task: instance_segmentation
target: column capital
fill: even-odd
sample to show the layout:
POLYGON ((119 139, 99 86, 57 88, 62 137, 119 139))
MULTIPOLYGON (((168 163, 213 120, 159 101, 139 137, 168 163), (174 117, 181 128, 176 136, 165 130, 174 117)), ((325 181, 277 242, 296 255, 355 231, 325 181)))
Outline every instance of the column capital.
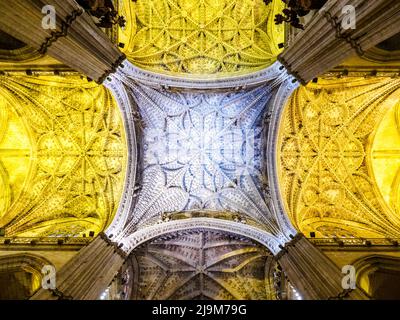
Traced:
POLYGON ((107 243, 107 245, 115 247, 114 248, 114 250, 121 258, 126 259, 128 256, 128 254, 120 248, 123 247, 117 243, 112 241, 104 232, 102 232, 97 235, 107 243))
POLYGON ((290 241, 286 242, 282 247, 282 245, 278 246, 282 249, 275 255, 275 260, 277 260, 277 261, 282 258, 282 256, 288 253, 288 248, 292 246, 294 247, 299 240, 303 238, 305 238, 303 234, 299 232, 294 236, 292 236, 290 241))

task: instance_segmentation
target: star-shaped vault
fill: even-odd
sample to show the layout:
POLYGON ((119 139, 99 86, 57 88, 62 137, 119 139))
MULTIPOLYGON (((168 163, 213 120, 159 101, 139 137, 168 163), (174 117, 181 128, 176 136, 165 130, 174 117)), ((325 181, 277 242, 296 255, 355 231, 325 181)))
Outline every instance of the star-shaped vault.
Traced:
POLYGON ((239 92, 174 92, 166 91, 162 92, 150 87, 136 84, 131 87, 131 94, 138 105, 143 125, 143 164, 142 187, 139 193, 133 214, 126 229, 129 233, 140 227, 153 224, 166 214, 186 211, 205 210, 211 212, 226 211, 246 217, 265 225, 273 224, 269 209, 265 203, 262 188, 262 151, 263 136, 262 121, 265 108, 270 97, 267 85, 239 92))

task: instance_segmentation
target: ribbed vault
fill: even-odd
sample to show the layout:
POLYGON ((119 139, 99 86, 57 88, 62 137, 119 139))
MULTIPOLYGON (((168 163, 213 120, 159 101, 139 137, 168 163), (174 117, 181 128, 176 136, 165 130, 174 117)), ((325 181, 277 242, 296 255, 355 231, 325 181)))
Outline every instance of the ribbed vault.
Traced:
MULTIPOLYGON (((42 63, 58 76, 39 76, 25 64, 14 70, 14 63, 5 62, 14 72, 23 69, 33 77, 0 74, 0 236, 15 237, 74 237, 105 231, 64 268, 60 289, 74 297, 92 298, 110 282, 128 254, 135 267, 136 287, 131 296, 135 299, 273 299, 277 293, 271 288, 271 254, 275 256, 309 297, 341 297, 345 293, 340 285, 340 270, 292 227, 288 217, 300 232, 321 237, 398 237, 400 228, 399 207, 399 111, 393 107, 399 101, 400 83, 398 79, 378 77, 365 78, 323 79, 295 91, 284 110, 284 105, 296 82, 287 72, 310 71, 309 80, 324 70, 315 65, 320 61, 331 62, 344 54, 345 43, 329 29, 318 33, 328 37, 311 50, 306 44, 317 39, 316 23, 287 49, 290 63, 275 63, 284 38, 284 26, 274 24, 274 15, 283 9, 283 1, 274 0, 267 6, 263 0, 118 0, 119 13, 127 18, 127 26, 119 32, 119 46, 127 58, 100 31, 73 0, 63 4, 76 9, 63 21, 57 18, 59 32, 47 30, 32 22, 35 31, 28 35, 26 25, 15 33, 27 43, 37 44, 62 61, 112 89, 114 96, 105 88, 76 75, 68 76, 51 64, 26 51, 14 52, 18 59, 30 58, 38 64, 42 63), (335 42, 339 44, 338 52, 326 54, 335 42)), ((384 28, 374 34, 367 27, 363 36, 367 42, 389 34, 391 19, 385 19, 384 28)), ((31 12, 31 19, 41 17, 38 4, 29 8, 28 1, 20 7, 22 15, 31 12)), ((13 12, 7 10, 7 27, 12 31, 13 12)), ((26 284, 31 276, 26 273, 21 276, 26 284)), ((35 275, 32 288, 38 285, 39 277, 35 275)), ((373 20, 375 27, 382 15, 378 14, 373 20)), ((42 290, 40 298, 51 294, 42 290)), ((58 0, 58 13, 64 6, 58 0)), ((370 16, 366 9, 363 22, 370 16)), ((384 3, 376 2, 377 11, 384 3)))
MULTIPOLYGON (((124 249, 128 252, 145 239, 165 233, 162 229, 168 229, 171 233, 185 223, 177 220, 195 218, 190 216, 191 212, 202 212, 198 219, 212 229, 236 229, 242 234, 241 229, 267 245, 276 254, 279 250, 279 246, 289 239, 292 232, 281 222, 287 218, 273 209, 267 174, 264 170, 268 164, 265 152, 268 126, 265 126, 265 117, 274 90, 286 84, 287 75, 281 74, 276 66, 268 73, 257 75, 263 83, 250 85, 248 89, 235 90, 231 88, 217 90, 203 89, 168 89, 160 90, 154 85, 145 85, 134 80, 134 75, 128 73, 133 70, 126 62, 121 74, 108 84, 118 97, 120 105, 134 102, 137 112, 136 121, 140 147, 139 174, 132 202, 133 210, 125 213, 124 218, 117 221, 107 230, 107 234, 115 241, 122 243, 124 249)), ((193 83, 189 80, 186 84, 190 87, 193 83)), ((207 88, 208 82, 200 84, 207 88)), ((255 80, 249 77, 248 84, 255 80)), ((158 77, 153 76, 155 82, 158 77)))
POLYGON ((270 300, 276 298, 273 286, 272 271, 272 256, 265 248, 246 238, 223 232, 213 232, 199 229, 198 230, 166 235, 152 240, 134 251, 131 256, 133 269, 129 275, 133 282, 133 288, 130 299, 156 299, 203 299, 236 300, 240 299, 261 300, 270 300))
POLYGON ((36 78, 16 77, 0 77, 0 227, 5 228, 7 236, 41 237, 46 236, 81 236, 92 231, 97 233, 103 230, 112 220, 117 209, 124 186, 126 167, 126 150, 125 133, 120 113, 109 91, 102 87, 75 76, 60 79, 54 76, 45 76, 36 78))
POLYGON ((310 84, 295 91, 285 109, 280 127, 279 154, 279 169, 282 198, 294 226, 307 235, 311 232, 315 232, 317 237, 395 237, 399 235, 400 220, 396 210, 392 210, 384 202, 379 188, 383 189, 386 200, 394 185, 392 200, 396 199, 396 171, 398 167, 395 149, 398 139, 395 127, 385 126, 390 120, 395 126, 396 120, 392 110, 392 117, 384 121, 385 128, 395 134, 384 134, 382 126, 373 145, 372 144, 378 126, 386 113, 397 105, 400 97, 400 81, 390 78, 376 78, 372 79, 356 78, 347 78, 340 80, 320 79, 318 84, 310 84), (386 149, 391 143, 395 148, 386 149))
POLYGON ((284 7, 280 0, 274 0, 272 4, 266 6, 262 0, 242 0, 238 1, 224 0, 139 0, 137 1, 121 1, 120 10, 129 22, 121 35, 121 40, 125 44, 124 51, 131 62, 144 69, 165 73, 194 74, 198 75, 217 74, 223 74, 227 75, 240 72, 248 72, 267 67, 273 63, 281 50, 277 46, 284 41, 284 31, 282 25, 278 26, 274 25, 274 15, 284 7))
POLYGON ((152 224, 161 218, 161 214, 195 209, 217 211, 229 210, 268 224, 269 209, 265 205, 262 187, 261 156, 262 117, 269 97, 268 87, 261 87, 247 92, 237 93, 226 92, 222 93, 162 93, 154 89, 139 85, 132 88, 132 94, 138 104, 143 123, 143 146, 144 154, 142 178, 142 188, 139 194, 131 224, 139 225, 152 224))

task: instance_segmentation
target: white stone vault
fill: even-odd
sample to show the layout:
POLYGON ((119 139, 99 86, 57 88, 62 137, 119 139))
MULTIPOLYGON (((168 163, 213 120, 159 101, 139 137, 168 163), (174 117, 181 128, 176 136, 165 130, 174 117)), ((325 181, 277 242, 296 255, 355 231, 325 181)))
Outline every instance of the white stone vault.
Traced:
POLYGON ((271 188, 267 171, 269 159, 265 157, 269 134, 265 119, 271 116, 271 106, 277 92, 282 95, 282 88, 291 88, 283 91, 282 104, 292 90, 294 85, 288 85, 292 80, 278 63, 267 69, 251 75, 222 80, 189 80, 165 77, 140 70, 127 62, 106 84, 114 93, 123 113, 131 113, 124 116, 128 134, 133 136, 128 142, 139 140, 140 160, 130 157, 130 165, 140 170, 139 188, 133 192, 135 183, 130 179, 116 217, 106 233, 115 241, 122 243, 124 250, 128 252, 138 245, 163 233, 198 227, 235 232, 260 242, 277 254, 279 246, 290 240, 289 235, 296 233, 279 206, 273 204, 280 199, 272 199, 271 188), (136 119, 136 131, 140 130, 140 138, 136 137, 131 121, 136 119), (202 214, 193 217, 193 212, 202 214))

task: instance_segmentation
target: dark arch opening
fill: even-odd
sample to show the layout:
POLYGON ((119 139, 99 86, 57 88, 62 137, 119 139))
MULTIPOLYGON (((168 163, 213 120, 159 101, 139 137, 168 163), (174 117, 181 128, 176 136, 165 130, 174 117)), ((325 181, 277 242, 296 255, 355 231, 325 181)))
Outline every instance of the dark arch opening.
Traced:
POLYGON ((357 280, 361 288, 374 300, 400 300, 400 258, 380 255, 373 255, 375 256, 370 256, 356 263, 355 266, 358 274, 357 276, 357 280))
POLYGON ((400 32, 392 37, 378 44, 376 47, 383 50, 390 51, 396 51, 400 50, 400 32))
POLYGON ((13 50, 20 49, 26 46, 27 45, 23 42, 17 39, 5 32, 1 30, 0 31, 0 49, 5 50, 13 50))

